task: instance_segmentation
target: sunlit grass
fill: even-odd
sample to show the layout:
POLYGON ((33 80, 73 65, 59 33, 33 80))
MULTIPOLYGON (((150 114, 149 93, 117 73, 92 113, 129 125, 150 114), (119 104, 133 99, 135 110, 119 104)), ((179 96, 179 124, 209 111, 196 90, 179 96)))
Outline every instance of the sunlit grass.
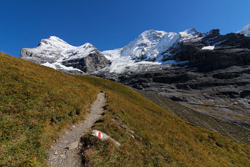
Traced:
POLYGON ((45 67, 0 53, 0 153, 0 165, 15 166, 36 163, 32 165, 45 165, 47 158, 48 158, 45 149, 51 145, 52 138, 57 138, 57 134, 68 124, 74 123, 84 118, 86 110, 95 99, 99 89, 85 82, 80 82, 75 78, 49 68, 45 67))
MULTIPOLYGON (((113 137, 116 140, 121 143, 122 146, 118 148, 111 144, 103 143, 102 145, 92 146, 91 151, 87 150, 85 154, 89 157, 89 165, 92 166, 248 166, 250 163, 250 151, 249 147, 234 142, 213 132, 197 127, 189 125, 177 117, 173 116, 169 112, 165 110, 136 93, 132 90, 120 84, 110 81, 97 78, 92 78, 81 76, 76 77, 86 81, 94 85, 101 87, 107 94, 107 110, 105 115, 102 119, 101 123, 97 123, 94 128, 102 131, 113 137), (131 134, 122 128, 114 117, 119 117, 123 122, 127 126, 136 133, 131 134)), ((91 138, 89 135, 84 138, 91 138)))
POLYGON ((89 166, 249 166, 250 162, 250 151, 249 147, 236 143, 231 140, 214 133, 201 128, 189 125, 177 117, 173 116, 169 112, 136 93, 132 90, 118 83, 103 79, 84 76, 68 76, 52 69, 22 60, 0 53, 0 166, 45 166, 48 158, 46 150, 51 144, 52 139, 57 138, 58 132, 64 129, 66 125, 71 124, 83 119, 88 110, 86 110, 96 98, 97 93, 101 91, 105 91, 107 100, 106 107, 106 114, 101 118, 102 120, 93 127, 106 133, 116 140, 121 143, 122 147, 117 147, 110 141, 101 142, 89 134, 82 139, 87 147, 84 153, 89 166))

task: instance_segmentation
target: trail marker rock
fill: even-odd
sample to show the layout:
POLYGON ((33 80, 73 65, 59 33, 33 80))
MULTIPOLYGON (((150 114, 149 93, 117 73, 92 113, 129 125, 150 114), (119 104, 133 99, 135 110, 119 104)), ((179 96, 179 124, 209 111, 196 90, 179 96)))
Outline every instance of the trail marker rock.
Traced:
POLYGON ((110 139, 115 145, 119 147, 121 144, 110 137, 106 134, 102 132, 97 130, 93 130, 92 133, 93 131, 92 135, 97 137, 103 141, 106 140, 110 139))
POLYGON ((106 140, 111 137, 109 137, 109 136, 102 132, 97 130, 93 130, 93 134, 92 135, 97 137, 101 139, 102 140, 106 140))

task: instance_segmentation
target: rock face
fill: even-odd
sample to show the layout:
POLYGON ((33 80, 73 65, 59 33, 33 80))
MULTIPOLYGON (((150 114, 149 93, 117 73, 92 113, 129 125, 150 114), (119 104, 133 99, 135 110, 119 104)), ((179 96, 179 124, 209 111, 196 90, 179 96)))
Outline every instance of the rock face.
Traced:
POLYGON ((73 67, 81 70, 86 73, 89 73, 97 71, 105 67, 110 63, 103 55, 103 54, 98 51, 91 53, 87 56, 82 58, 73 59, 69 60, 65 60, 61 63, 64 65, 69 67, 73 67))
POLYGON ((184 105, 195 110, 213 117, 221 119, 225 121, 240 125, 250 129, 250 65, 242 66, 232 66, 227 68, 214 70, 208 72, 201 71, 194 67, 190 68, 174 66, 170 67, 165 65, 166 66, 150 67, 146 67, 139 72, 129 72, 120 74, 100 73, 96 76, 113 80, 140 90, 152 92, 166 98, 179 102, 184 105))
POLYGON ((201 71, 209 71, 214 70, 221 69, 235 65, 246 65, 250 64, 250 39, 241 34, 237 34, 233 33, 225 35, 220 35, 219 30, 212 30, 199 40, 195 41, 189 40, 181 42, 177 47, 169 51, 172 55, 172 57, 164 60, 175 59, 177 62, 182 61, 189 61, 189 67, 195 67, 201 71), (205 46, 211 46, 208 50, 205 46))
POLYGON ((20 58, 23 59, 36 63, 40 64, 48 62, 50 63, 55 62, 55 60, 47 59, 47 58, 42 56, 42 57, 34 53, 28 49, 24 48, 21 50, 20 58))
POLYGON ((21 51, 20 58, 50 67, 61 71, 70 74, 75 74, 90 73, 101 69, 109 65, 108 59, 95 47, 91 43, 87 43, 81 46, 77 47, 70 45, 58 37, 53 36, 49 38, 41 40, 37 48, 29 49, 31 48, 23 48, 21 51))

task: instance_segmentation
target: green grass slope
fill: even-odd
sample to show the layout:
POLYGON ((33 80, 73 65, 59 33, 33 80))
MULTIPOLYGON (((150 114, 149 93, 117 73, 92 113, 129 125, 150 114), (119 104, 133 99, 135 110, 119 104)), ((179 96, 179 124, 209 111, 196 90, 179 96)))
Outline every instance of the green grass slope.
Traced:
POLYGON ((198 127, 189 125, 182 120, 128 88, 118 83, 98 78, 82 76, 71 76, 65 75, 58 71, 0 53, 0 166, 46 166, 47 157, 46 150, 51 144, 52 139, 56 138, 58 133, 68 124, 71 124, 85 118, 86 110, 95 99, 98 92, 102 90, 106 92, 107 101, 105 115, 96 123, 94 128, 102 131, 106 133, 116 140, 121 143, 121 147, 116 147, 109 141, 101 142, 89 134, 82 138, 83 146, 83 161, 89 166, 249 166, 250 162, 250 147, 236 143, 231 140, 214 133, 198 127))
POLYGON ((42 166, 46 164, 47 155, 45 151, 46 147, 50 146, 52 138, 56 138, 59 131, 64 128, 67 124, 71 124, 83 118, 90 103, 94 101, 99 90, 99 89, 85 82, 80 82, 72 76, 65 75, 58 71, 29 62, 0 53, 0 165, 9 166, 13 166, 33 164, 42 166))
POLYGON ((97 78, 93 78, 82 76, 76 76, 77 78, 96 86, 103 90, 107 93, 107 98, 106 113, 95 125, 94 129, 100 130, 106 133, 123 145, 117 149, 112 142, 101 142, 91 135, 87 135, 82 138, 83 146, 82 152, 83 156, 83 160, 86 166, 191 166, 189 167, 198 166, 250 166, 250 150, 249 146, 240 144, 218 134, 199 127, 188 124, 179 118, 171 114, 167 111, 128 88, 118 83, 97 78))

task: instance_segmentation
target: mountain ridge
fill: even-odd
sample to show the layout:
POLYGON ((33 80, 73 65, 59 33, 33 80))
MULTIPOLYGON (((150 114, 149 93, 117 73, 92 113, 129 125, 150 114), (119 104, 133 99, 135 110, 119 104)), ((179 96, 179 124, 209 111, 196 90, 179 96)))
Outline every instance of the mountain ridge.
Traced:
POLYGON ((80 73, 78 74, 92 72, 104 67, 109 63, 108 61, 96 47, 89 43, 86 43, 78 47, 69 44, 63 40, 55 36, 51 36, 50 38, 46 39, 42 39, 37 48, 23 48, 21 51, 20 58, 44 65, 65 72, 70 71, 74 73, 80 73), (81 61, 84 67, 78 64, 80 63, 71 63, 76 61, 75 60, 81 61), (92 62, 93 64, 89 63, 92 62))
MULTIPOLYGON (((94 72, 104 68, 103 70, 111 72, 120 73, 127 71, 125 70, 131 68, 135 70, 141 66, 148 65, 162 65, 166 64, 173 65, 187 65, 189 60, 183 60, 183 62, 173 54, 173 50, 178 50, 181 43, 199 43, 198 47, 202 50, 206 47, 213 51, 217 47, 223 46, 223 42, 225 43, 226 38, 222 39, 219 30, 213 29, 206 33, 198 32, 193 28, 178 33, 153 30, 149 30, 142 32, 139 36, 122 48, 100 52, 96 47, 89 43, 83 45, 78 47, 69 44, 58 37, 52 36, 50 38, 41 40, 37 48, 29 49, 25 48, 21 50, 20 58, 28 60, 47 66, 64 71, 71 70, 80 72, 83 69, 74 67, 69 63, 61 63, 64 61, 76 59, 81 59, 87 56, 92 52, 98 53, 102 59, 108 59, 111 63, 106 62, 99 67, 91 70, 88 73, 94 72), (57 68, 56 68, 57 65, 61 68, 57 68)), ((249 37, 250 32, 249 25, 248 25, 235 34, 242 34, 246 37, 249 37)), ((224 37, 232 38, 228 34, 224 37)), ((84 66, 84 63, 77 66, 84 66)))

